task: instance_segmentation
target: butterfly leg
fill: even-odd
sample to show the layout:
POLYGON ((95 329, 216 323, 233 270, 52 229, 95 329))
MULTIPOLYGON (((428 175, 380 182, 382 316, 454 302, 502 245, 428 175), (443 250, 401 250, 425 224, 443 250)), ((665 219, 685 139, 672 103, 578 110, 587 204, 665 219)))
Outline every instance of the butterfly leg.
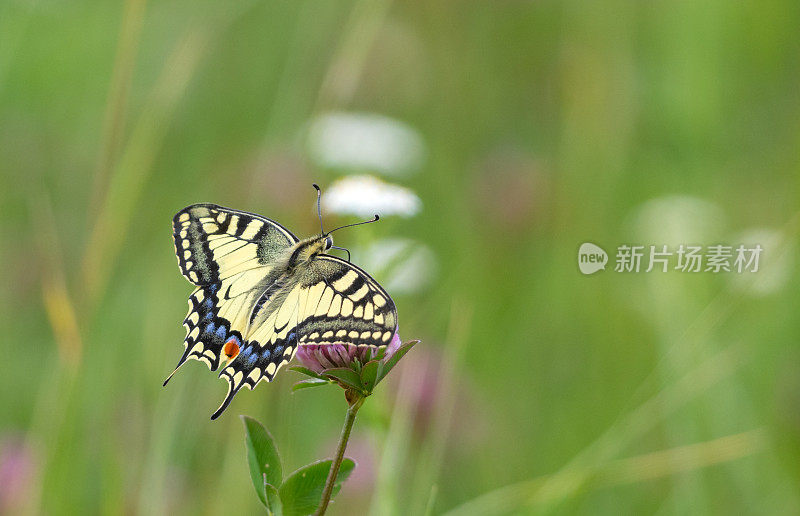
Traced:
POLYGON ((348 249, 341 247, 335 246, 331 246, 332 249, 336 249, 346 251, 348 256, 347 261, 349 262, 351 261, 350 257, 350 253, 348 249))

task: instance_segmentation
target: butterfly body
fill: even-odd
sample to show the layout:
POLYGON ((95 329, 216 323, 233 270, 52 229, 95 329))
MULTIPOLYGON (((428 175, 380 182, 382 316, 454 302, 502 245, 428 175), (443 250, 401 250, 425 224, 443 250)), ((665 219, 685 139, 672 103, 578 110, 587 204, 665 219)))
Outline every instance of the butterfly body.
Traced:
POLYGON ((173 235, 181 272, 196 288, 189 298, 190 310, 183 324, 187 327, 186 348, 175 370, 189 359, 201 360, 212 370, 221 369, 220 376, 228 381, 228 395, 212 418, 218 417, 242 386, 252 389, 262 380, 271 381, 282 366, 291 360, 299 345, 306 343, 346 342, 358 345, 383 346, 388 345, 396 330, 396 309, 389 295, 365 272, 347 261, 326 253, 334 245, 330 234, 324 233, 300 240, 278 223, 260 216, 211 204, 195 204, 182 209, 173 219, 173 235))

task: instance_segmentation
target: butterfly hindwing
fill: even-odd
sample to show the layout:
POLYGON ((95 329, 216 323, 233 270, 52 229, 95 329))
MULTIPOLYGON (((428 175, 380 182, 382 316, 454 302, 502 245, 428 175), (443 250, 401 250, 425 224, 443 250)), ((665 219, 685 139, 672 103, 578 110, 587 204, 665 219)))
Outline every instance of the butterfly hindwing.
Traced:
POLYGON ((228 382, 228 392, 222 403, 212 416, 213 420, 222 413, 239 390, 246 385, 251 390, 262 380, 271 381, 279 369, 293 358, 297 346, 296 325, 296 300, 300 289, 296 287, 280 287, 277 298, 260 306, 258 312, 270 312, 266 318, 260 318, 250 326, 251 332, 247 335, 245 343, 236 358, 223 368, 219 376, 228 382))
POLYGON ((251 316, 252 321, 244 346, 237 357, 221 371, 220 376, 228 381, 228 395, 212 418, 217 417, 228 405, 237 392, 244 386, 252 389, 261 380, 271 381, 279 369, 293 358, 298 345, 340 342, 381 347, 388 345, 397 329, 397 313, 393 301, 380 285, 364 271, 350 263, 332 255, 320 255, 315 257, 310 265, 293 283, 277 289, 269 301, 256 309, 251 316))
POLYGON ((342 342, 358 345, 385 346, 389 344, 396 330, 397 322, 396 308, 391 298, 373 278, 356 266, 340 258, 330 255, 320 255, 314 258, 312 265, 302 281, 307 293, 306 303, 301 307, 298 326, 299 344, 319 344, 342 342))
POLYGON ((204 362, 212 371, 217 369, 220 362, 222 349, 225 343, 232 339, 236 342, 241 342, 242 338, 241 332, 233 327, 230 320, 219 316, 219 309, 221 305, 217 296, 220 284, 214 284, 202 287, 198 287, 189 297, 189 312, 184 320, 187 333, 184 343, 185 351, 178 364, 179 368, 187 359, 194 359, 204 362))

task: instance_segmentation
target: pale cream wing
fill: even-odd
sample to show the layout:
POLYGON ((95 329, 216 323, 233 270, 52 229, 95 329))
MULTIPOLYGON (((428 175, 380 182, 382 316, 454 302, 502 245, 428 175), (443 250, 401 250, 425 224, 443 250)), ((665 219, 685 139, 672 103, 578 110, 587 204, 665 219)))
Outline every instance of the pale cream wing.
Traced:
POLYGON ((243 344, 249 316, 261 295, 278 274, 274 264, 278 256, 297 241, 296 237, 274 221, 255 215, 210 204, 196 204, 183 209, 173 218, 173 229, 176 252, 182 274, 199 287, 189 297, 189 312, 184 321, 187 333, 184 343, 185 351, 176 368, 190 359, 201 360, 213 371, 228 357, 223 356, 226 343, 232 342, 231 350, 238 349, 243 344))

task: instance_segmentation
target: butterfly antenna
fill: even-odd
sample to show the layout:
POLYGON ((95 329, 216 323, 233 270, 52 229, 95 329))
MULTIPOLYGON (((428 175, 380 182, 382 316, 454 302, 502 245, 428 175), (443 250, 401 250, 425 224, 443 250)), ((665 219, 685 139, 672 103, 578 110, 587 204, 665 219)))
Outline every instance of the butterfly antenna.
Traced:
POLYGON ((314 182, 313 186, 317 191, 317 201, 318 215, 320 223, 321 230, 321 234, 325 234, 321 216, 321 190, 319 186, 315 183, 314 182))
POLYGON ((337 230, 349 227, 365 224, 375 222, 379 220, 379 215, 376 214, 372 220, 364 221, 356 223, 346 225, 338 227, 331 231, 327 233, 330 234, 337 230))

